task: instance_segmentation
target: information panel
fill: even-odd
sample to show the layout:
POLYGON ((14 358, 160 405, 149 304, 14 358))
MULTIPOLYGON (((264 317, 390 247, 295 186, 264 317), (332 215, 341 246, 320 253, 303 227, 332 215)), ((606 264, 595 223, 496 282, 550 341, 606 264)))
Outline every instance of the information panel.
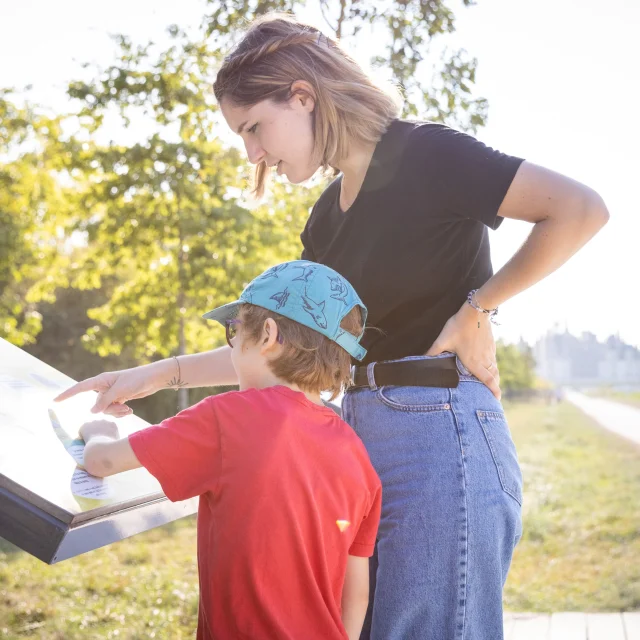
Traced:
MULTIPOLYGON (((0 338, 0 535, 45 562, 54 563, 196 512, 198 499, 177 503, 168 501, 157 481, 145 469, 137 469, 103 479, 90 476, 82 467, 83 442, 78 436, 78 429, 86 421, 112 417, 89 413, 95 401, 95 393, 85 393, 61 403, 54 403, 53 398, 74 383, 72 379, 0 338)), ((149 425, 137 416, 131 415, 116 420, 121 436, 127 435, 149 425)))

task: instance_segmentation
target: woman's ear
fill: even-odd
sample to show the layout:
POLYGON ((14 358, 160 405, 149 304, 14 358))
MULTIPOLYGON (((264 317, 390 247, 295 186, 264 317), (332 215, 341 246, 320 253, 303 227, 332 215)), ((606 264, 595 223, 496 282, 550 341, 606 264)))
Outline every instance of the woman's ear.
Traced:
POLYGON ((311 84, 303 80, 297 80, 291 84, 291 97, 289 103, 292 108, 300 108, 310 113, 314 111, 316 99, 316 94, 311 84))

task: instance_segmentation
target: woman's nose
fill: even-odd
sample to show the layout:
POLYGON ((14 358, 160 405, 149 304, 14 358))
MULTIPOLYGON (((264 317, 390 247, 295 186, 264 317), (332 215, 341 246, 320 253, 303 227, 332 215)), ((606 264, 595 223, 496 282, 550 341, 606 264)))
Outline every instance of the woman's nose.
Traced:
POLYGON ((245 141, 245 146, 249 162, 253 164, 257 164, 262 161, 266 157, 266 153, 262 147, 255 141, 245 141))

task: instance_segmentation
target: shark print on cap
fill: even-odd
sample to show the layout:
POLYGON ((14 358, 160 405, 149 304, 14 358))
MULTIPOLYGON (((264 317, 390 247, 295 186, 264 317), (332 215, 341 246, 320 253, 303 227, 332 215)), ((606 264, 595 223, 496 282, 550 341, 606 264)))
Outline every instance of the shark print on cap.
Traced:
POLYGON ((345 298, 346 298, 348 294, 348 290, 346 285, 340 277, 335 277, 327 276, 331 283, 331 291, 334 292, 330 297, 337 300, 343 302, 346 306, 347 302, 345 298))
POLYGON ((278 310, 285 306, 289 297, 289 293, 288 288, 285 288, 284 291, 275 294, 270 297, 270 299, 277 301, 276 310, 278 310))
POLYGON ((301 281, 308 282, 309 277, 316 271, 316 267, 311 266, 297 266, 296 269, 302 269, 303 273, 297 277, 292 280, 294 281, 301 281))
POLYGON ((301 296, 304 303, 302 308, 311 315, 316 324, 323 329, 327 329, 327 320, 324 313, 325 303, 324 299, 321 303, 314 302, 308 295, 307 291, 305 289, 305 295, 301 296))
POLYGON ((268 270, 260 277, 260 281, 261 280, 272 278, 279 278, 278 273, 285 270, 289 264, 282 264, 280 265, 276 265, 268 270))

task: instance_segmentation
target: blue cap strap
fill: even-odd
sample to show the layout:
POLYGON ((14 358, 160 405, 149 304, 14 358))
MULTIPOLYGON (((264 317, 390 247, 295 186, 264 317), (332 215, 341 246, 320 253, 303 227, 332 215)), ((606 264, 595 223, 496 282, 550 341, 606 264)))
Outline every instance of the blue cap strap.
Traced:
POLYGON ((334 341, 348 352, 353 357, 360 361, 364 358, 367 352, 359 343, 357 339, 351 334, 345 331, 341 331, 336 337, 334 341))

